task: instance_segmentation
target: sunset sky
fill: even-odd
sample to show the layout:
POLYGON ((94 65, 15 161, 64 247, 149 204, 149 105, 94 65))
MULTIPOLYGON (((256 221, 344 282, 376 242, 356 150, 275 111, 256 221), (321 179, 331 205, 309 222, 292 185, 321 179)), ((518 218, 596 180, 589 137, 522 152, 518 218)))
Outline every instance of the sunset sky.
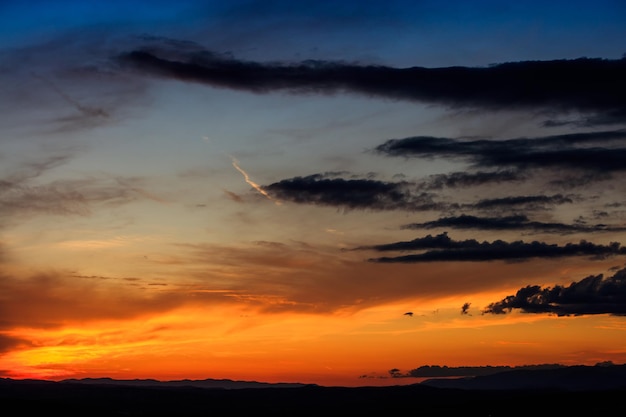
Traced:
POLYGON ((467 366, 626 363, 626 4, 622 1, 388 1, 189 0, 167 1, 8 0, 0 5, 0 377, 60 379, 89 377, 177 379, 217 378, 348 386, 415 383, 415 378, 389 378, 389 369, 405 373, 424 365, 467 366))

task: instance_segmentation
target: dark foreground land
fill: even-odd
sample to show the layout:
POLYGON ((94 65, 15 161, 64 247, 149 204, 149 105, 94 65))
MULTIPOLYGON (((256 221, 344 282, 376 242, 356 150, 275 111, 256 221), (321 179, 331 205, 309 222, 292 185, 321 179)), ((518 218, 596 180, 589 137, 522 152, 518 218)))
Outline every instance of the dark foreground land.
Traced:
POLYGON ((528 370, 514 370, 467 378, 427 380, 419 384, 401 386, 346 388, 296 384, 274 384, 227 380, 173 381, 89 379, 54 382, 49 381, 0 379, 0 400, 5 410, 11 410, 13 415, 34 416, 241 416, 320 416, 324 415, 371 416, 407 415, 414 416, 448 416, 452 415, 477 416, 581 416, 626 415, 626 365, 609 366, 575 366, 556 369, 528 370))
POLYGON ((557 416, 564 415, 579 416, 626 415, 626 389, 576 391, 557 389, 518 389, 496 390, 440 388, 418 384, 406 386, 349 388, 310 386, 286 388, 211 389, 191 387, 161 387, 127 386, 112 384, 84 384, 36 381, 5 380, 0 380, 0 400, 5 410, 11 410, 11 415, 32 416, 281 416, 322 416, 326 415, 373 416, 407 415, 414 416, 506 416, 517 415, 540 416, 557 416))

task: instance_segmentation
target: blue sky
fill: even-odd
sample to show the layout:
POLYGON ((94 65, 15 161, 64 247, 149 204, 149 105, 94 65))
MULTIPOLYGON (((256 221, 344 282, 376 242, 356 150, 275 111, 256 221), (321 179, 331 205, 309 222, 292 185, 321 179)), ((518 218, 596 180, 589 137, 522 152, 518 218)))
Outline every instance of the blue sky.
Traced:
POLYGON ((89 1, 36 1, 27 3, 6 1, 0 7, 6 20, 2 30, 4 43, 7 47, 26 44, 39 38, 50 38, 66 31, 99 30, 110 33, 144 33, 175 38, 178 33, 183 39, 201 42, 211 49, 230 49, 238 54, 253 54, 253 50, 262 48, 261 57, 291 59, 297 56, 330 59, 378 59, 392 65, 483 65, 511 60, 573 58, 584 56, 620 57, 624 52, 616 40, 623 34, 624 4, 618 1, 525 2, 476 1, 472 2, 390 1, 383 3, 372 1, 338 2, 232 1, 185 1, 176 2, 160 1, 107 2, 89 1))

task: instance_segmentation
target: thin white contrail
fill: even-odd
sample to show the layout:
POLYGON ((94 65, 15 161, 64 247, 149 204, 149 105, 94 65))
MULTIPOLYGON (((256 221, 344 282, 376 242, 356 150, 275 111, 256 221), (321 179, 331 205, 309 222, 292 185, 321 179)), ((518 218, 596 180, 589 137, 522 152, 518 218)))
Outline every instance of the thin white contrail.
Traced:
POLYGON ((274 202, 275 204, 280 205, 280 201, 274 199, 264 190, 256 183, 252 180, 248 174, 240 167, 239 162, 236 158, 230 156, 231 158, 233 167, 240 172, 243 176, 245 181, 258 192, 264 196, 268 199, 274 202))

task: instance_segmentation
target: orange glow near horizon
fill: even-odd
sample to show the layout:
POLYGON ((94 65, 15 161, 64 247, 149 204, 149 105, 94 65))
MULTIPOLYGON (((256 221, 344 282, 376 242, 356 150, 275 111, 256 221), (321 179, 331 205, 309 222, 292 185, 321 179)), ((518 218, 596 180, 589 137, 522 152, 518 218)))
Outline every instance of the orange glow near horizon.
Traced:
POLYGON ((388 369, 399 368, 404 372, 425 365, 470 366, 551 363, 576 364, 610 359, 617 363, 626 361, 626 349, 623 343, 624 324, 608 316, 601 327, 588 318, 562 318, 517 314, 505 317, 475 317, 471 320, 450 309, 407 317, 397 313, 403 305, 394 305, 359 312, 348 317, 282 314, 276 315, 242 315, 239 309, 186 308, 154 317, 121 321, 98 322, 52 330, 15 329, 9 335, 30 341, 34 344, 6 354, 2 359, 3 367, 10 370, 9 378, 39 378, 57 380, 69 378, 106 377, 121 379, 149 378, 163 380, 212 378, 272 382, 298 382, 325 385, 383 385, 416 382, 410 377, 400 380, 386 378, 388 369), (589 335, 587 343, 579 341, 580 331, 589 335), (616 351, 608 352, 601 347, 606 345, 616 346, 616 351), (532 325, 532 333, 525 328, 532 325))

